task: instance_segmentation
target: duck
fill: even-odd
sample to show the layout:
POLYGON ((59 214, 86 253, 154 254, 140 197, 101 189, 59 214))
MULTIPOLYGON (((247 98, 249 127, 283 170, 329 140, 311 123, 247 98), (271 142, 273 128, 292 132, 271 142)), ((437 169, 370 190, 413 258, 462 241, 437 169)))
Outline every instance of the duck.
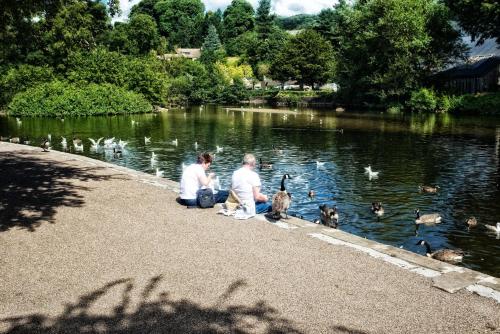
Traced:
POLYGON ((93 140, 95 139, 89 138, 89 140, 92 144, 91 148, 97 151, 99 148, 100 143, 103 138, 102 136, 101 139, 100 137, 97 141, 93 140))
POLYGON ((419 240, 416 245, 426 246, 426 255, 431 258, 452 264, 462 262, 464 253, 460 250, 442 249, 432 252, 431 248, 428 242, 424 240, 419 240))
POLYGON ((315 195, 315 191, 311 189, 311 190, 308 191, 308 197, 312 199, 313 198, 314 198, 316 194, 315 195))
POLYGON ((21 119, 17 117, 16 118, 17 125, 21 125, 22 123, 21 119))
POLYGON ((124 149, 125 147, 128 143, 127 141, 124 141, 120 139, 117 145, 118 145, 119 148, 124 149))
POLYGON ((19 144, 20 142, 20 138, 18 137, 13 137, 8 140, 12 143, 19 144))
POLYGON ((151 142, 151 137, 144 137, 144 143, 147 144, 151 142))
POLYGON ((4 136, 0 136, 0 141, 9 141, 9 137, 4 136))
POLYGON ((48 141, 49 141, 50 143, 52 138, 50 132, 47 136, 48 141))
POLYGON ((325 166, 325 162, 316 161, 316 166, 317 168, 321 168, 325 166))
POLYGON ((415 223, 418 224, 424 224, 428 225, 441 223, 442 217, 437 213, 427 214, 420 216, 420 212, 418 208, 413 212, 416 214, 416 218, 415 223))
POLYGON ((155 152, 152 152, 150 162, 151 160, 151 165, 157 164, 156 163, 156 156, 155 152))
POLYGON ((259 168, 262 169, 271 169, 273 168, 273 164, 270 162, 266 162, 261 159, 263 158, 259 158, 259 168))
POLYGON ((27 145, 30 145, 31 141, 29 140, 25 140, 24 139, 23 144, 27 145))
POLYGON ((490 225, 486 224, 484 225, 488 230, 497 234, 500 235, 500 222, 497 222, 496 225, 490 225))
POLYGON ((156 176, 159 177, 163 177, 164 175, 164 171, 159 170, 159 168, 156 168, 156 176))
POLYGON ((178 146, 178 140, 176 137, 176 139, 171 141, 171 144, 175 146, 178 146))
POLYGON ((216 153, 220 153, 223 152, 223 147, 217 145, 216 148, 216 153))
POLYGON ((74 137, 73 140, 73 144, 75 147, 75 148, 80 145, 82 145, 82 140, 78 138, 74 137))
POLYGON ((371 209, 372 213, 373 213, 380 217, 381 216, 384 214, 384 209, 381 203, 382 202, 373 202, 372 205, 371 209))
POLYGON ((477 219, 473 216, 467 219, 465 223, 468 227, 468 229, 476 227, 478 224, 477 219))
POLYGON ((198 145, 197 141, 195 141, 194 146, 195 150, 198 150, 198 145))
POLYGON ((319 206, 320 212, 320 218, 319 222, 324 225, 336 229, 338 226, 338 222, 339 216, 336 207, 329 207, 328 205, 324 204, 319 206))
POLYGON ((40 146, 43 150, 43 152, 47 152, 51 149, 50 144, 50 142, 45 138, 41 140, 43 141, 42 142, 40 146))
POLYGON ((281 212, 285 212, 286 217, 288 220, 288 216, 287 212, 290 206, 291 202, 291 194, 286 191, 285 184, 285 180, 290 178, 290 174, 284 174, 281 181, 281 187, 279 191, 273 196, 272 201, 272 214, 273 218, 277 220, 281 218, 281 212))
POLYGON ((434 186, 420 185, 419 188, 420 192, 431 193, 437 193, 440 188, 438 185, 434 186))

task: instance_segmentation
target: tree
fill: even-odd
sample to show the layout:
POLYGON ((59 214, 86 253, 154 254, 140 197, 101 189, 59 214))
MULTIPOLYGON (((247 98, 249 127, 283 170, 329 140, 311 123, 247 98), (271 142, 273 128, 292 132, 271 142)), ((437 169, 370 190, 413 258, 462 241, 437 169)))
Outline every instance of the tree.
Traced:
POLYGON ((215 27, 212 25, 209 27, 208 34, 206 37, 202 47, 202 51, 200 61, 204 63, 207 66, 213 66, 217 61, 221 61, 224 57, 225 53, 221 43, 215 27))
POLYGON ((359 0, 352 5, 341 3, 335 7, 334 21, 332 23, 331 37, 334 42, 337 61, 336 80, 340 85, 342 94, 350 100, 357 99, 379 103, 385 103, 407 97, 411 91, 421 86, 430 74, 452 62, 463 50, 459 37, 459 33, 453 29, 448 12, 443 5, 433 0, 381 0, 363 1, 359 0))
MULTIPOLYGON (((223 38, 224 42, 230 44, 230 41, 236 38, 246 32, 253 30, 255 25, 254 10, 251 4, 245 0, 232 0, 231 4, 226 9, 223 14, 223 38)), ((227 51, 229 55, 235 55, 239 54, 237 48, 233 48, 227 47, 227 51)))
POLYGON ((255 21, 256 25, 256 30, 260 39, 267 39, 274 27, 274 22, 275 16, 270 14, 271 4, 271 0, 259 0, 259 5, 256 12, 256 17, 255 21))
POLYGON ((446 0, 444 1, 456 16, 462 27, 471 35, 473 40, 477 40, 481 45, 487 38, 496 38, 496 42, 500 44, 500 2, 493 0, 446 0))
POLYGON ((158 25, 159 21, 159 18, 154 8, 156 4, 163 0, 141 0, 140 2, 136 4, 132 7, 130 12, 129 17, 130 18, 137 14, 145 14, 150 16, 154 18, 158 25))
POLYGON ((202 36, 207 36, 209 29, 209 28, 212 24, 215 28, 220 38, 223 30, 222 21, 222 11, 219 9, 214 12, 213 11, 209 11, 205 14, 202 31, 202 36))
POLYGON ((158 48, 160 41, 160 37, 158 32, 156 23, 152 17, 148 15, 144 14, 137 14, 131 17, 128 27, 128 36, 132 43, 133 52, 131 53, 144 55, 149 53, 150 51, 158 48))
POLYGON ((323 38, 320 34, 313 30, 308 29, 301 32, 287 42, 283 49, 277 56, 271 67, 271 76, 283 82, 289 79, 296 79, 301 85, 308 84, 313 87, 317 84, 323 84, 332 77, 333 53, 330 43, 323 38))
POLYGON ((159 18, 159 27, 160 33, 168 39, 171 48, 178 47, 200 47, 202 43, 201 30, 204 17, 204 6, 201 0, 165 0, 157 3, 154 8, 156 14, 159 18))

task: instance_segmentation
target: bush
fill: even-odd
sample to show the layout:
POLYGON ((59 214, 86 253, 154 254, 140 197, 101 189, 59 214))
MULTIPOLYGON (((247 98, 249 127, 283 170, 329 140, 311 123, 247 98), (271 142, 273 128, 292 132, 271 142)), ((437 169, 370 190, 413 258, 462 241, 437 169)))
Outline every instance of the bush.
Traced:
POLYGON ((225 87, 219 97, 219 102, 225 104, 236 104, 240 102, 248 99, 249 95, 242 81, 243 80, 235 79, 233 85, 227 86, 225 87))
POLYGON ((472 95, 465 95, 457 97, 452 100, 451 106, 452 110, 458 112, 471 113, 496 115, 500 115, 500 93, 488 93, 490 94, 472 95))
POLYGON ((54 79, 54 74, 52 68, 28 65, 20 65, 19 67, 11 68, 7 70, 5 74, 3 74, 0 80, 0 105, 6 105, 11 101, 15 94, 26 90, 27 88, 32 87, 40 83, 50 81, 54 79))
POLYGON ((407 103, 408 107, 413 111, 422 112, 435 112, 438 104, 438 99, 434 91, 426 88, 421 88, 420 90, 412 92, 410 100, 407 103))
POLYGON ((95 83, 97 84, 108 83, 134 91, 143 95, 152 103, 157 104, 162 104, 166 102, 168 87, 168 78, 162 67, 162 63, 153 57, 141 57, 141 58, 126 56, 116 52, 111 52, 104 49, 97 49, 91 52, 82 52, 74 53, 69 57, 68 66, 67 78, 70 82, 78 84, 84 84, 95 83))
POLYGON ((141 95, 110 84, 91 84, 80 86, 56 80, 49 83, 44 83, 28 89, 24 92, 16 94, 8 106, 8 114, 18 116, 50 116, 54 117, 71 116, 108 115, 115 114, 140 113, 151 112, 153 108, 151 104, 141 95))

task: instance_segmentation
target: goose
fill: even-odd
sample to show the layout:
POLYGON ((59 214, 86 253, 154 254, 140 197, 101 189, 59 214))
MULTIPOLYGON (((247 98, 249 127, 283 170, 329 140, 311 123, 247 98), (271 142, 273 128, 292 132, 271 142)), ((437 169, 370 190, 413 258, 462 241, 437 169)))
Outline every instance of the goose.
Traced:
POLYGON ((338 226, 338 222, 339 216, 336 207, 330 208, 328 205, 324 204, 319 206, 320 212, 320 219, 318 223, 320 222, 322 224, 336 229, 338 226))
POLYGON ((156 168, 156 176, 159 177, 163 177, 164 173, 165 172, 158 169, 160 168, 156 168))
POLYGON ((259 168, 262 169, 271 169, 273 168, 273 164, 270 162, 266 162, 262 161, 262 158, 259 158, 259 168))
POLYGON ((500 235, 500 222, 497 222, 495 226, 494 225, 490 225, 486 224, 484 225, 488 230, 497 234, 500 235))
POLYGON ((287 210, 290 206, 291 202, 291 194, 286 191, 285 186, 285 179, 290 179, 290 174, 284 174, 281 181, 281 186, 280 190, 273 196, 272 201, 272 215, 274 219, 281 219, 281 212, 285 212, 286 218, 288 218, 287 210))
POLYGON ((427 214, 420 216, 420 212, 418 208, 413 212, 416 214, 416 218, 415 223, 418 224, 424 224, 428 225, 441 223, 442 217, 437 213, 427 214))
POLYGON ((216 153, 220 153, 223 152, 223 147, 217 145, 216 148, 216 153))
POLYGON ((178 146, 178 140, 176 137, 176 139, 171 141, 171 144, 175 146, 178 146))
POLYGON ((323 167, 325 166, 325 162, 316 161, 316 167, 319 168, 323 167))
POLYGON ((151 142, 151 137, 144 137, 144 143, 147 144, 151 142))
POLYGON ((309 190, 308 195, 308 197, 312 199, 313 198, 315 197, 315 193, 314 190, 309 190))
POLYGON ((431 248, 428 242, 424 240, 419 240, 416 245, 426 246, 426 255, 434 259, 446 262, 453 264, 457 263, 462 262, 463 257, 464 253, 460 250, 442 249, 432 252, 431 248))
POLYGON ((42 142, 40 146, 43 150, 43 152, 47 152, 51 149, 50 144, 50 142, 45 138, 41 140, 43 141, 42 142))
POLYGON ((465 223, 468 227, 468 229, 476 227, 478 224, 477 219, 473 216, 469 218, 468 218, 465 223))
POLYGON ((420 192, 431 193, 437 193, 440 188, 438 185, 434 186, 432 186, 420 185, 419 188, 420 192))
POLYGON ((197 141, 195 141, 194 146, 195 150, 198 150, 198 145, 197 141))
POLYGON ((20 138, 18 137, 13 137, 8 140, 12 143, 18 144, 19 142, 20 144, 20 138))
POLYGON ((371 209, 372 213, 373 213, 380 217, 381 216, 384 214, 384 209, 381 203, 382 202, 375 203, 377 202, 373 202, 372 205, 371 209))
POLYGON ((153 152, 152 151, 151 158, 151 165, 152 165, 156 164, 156 154, 153 152))
POLYGON ((97 141, 93 140, 95 139, 89 138, 89 140, 92 144, 91 148, 97 151, 99 148, 100 143, 103 138, 102 136, 101 139, 100 137, 97 141))
POLYGON ((365 173, 368 174, 370 181, 373 178, 377 178, 379 174, 379 171, 374 171, 371 169, 371 165, 368 165, 370 166, 363 168, 365 169, 365 173))

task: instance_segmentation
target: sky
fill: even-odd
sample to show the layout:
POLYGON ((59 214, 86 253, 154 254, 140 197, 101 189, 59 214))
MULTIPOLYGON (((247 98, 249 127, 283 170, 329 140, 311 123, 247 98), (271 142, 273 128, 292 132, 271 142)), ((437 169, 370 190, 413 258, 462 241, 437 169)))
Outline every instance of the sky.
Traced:
MULTIPOLYGON (((290 16, 303 13, 308 14, 315 14, 326 8, 332 7, 338 0, 272 0, 273 12, 281 16, 290 16)), ((215 10, 219 8, 223 10, 230 4, 231 0, 201 0, 204 2, 206 10, 215 10)), ((122 16, 118 19, 121 21, 126 19, 132 6, 141 0, 120 0, 120 5, 123 12, 122 16)), ((256 9, 258 5, 258 0, 248 0, 254 7, 256 9)))

